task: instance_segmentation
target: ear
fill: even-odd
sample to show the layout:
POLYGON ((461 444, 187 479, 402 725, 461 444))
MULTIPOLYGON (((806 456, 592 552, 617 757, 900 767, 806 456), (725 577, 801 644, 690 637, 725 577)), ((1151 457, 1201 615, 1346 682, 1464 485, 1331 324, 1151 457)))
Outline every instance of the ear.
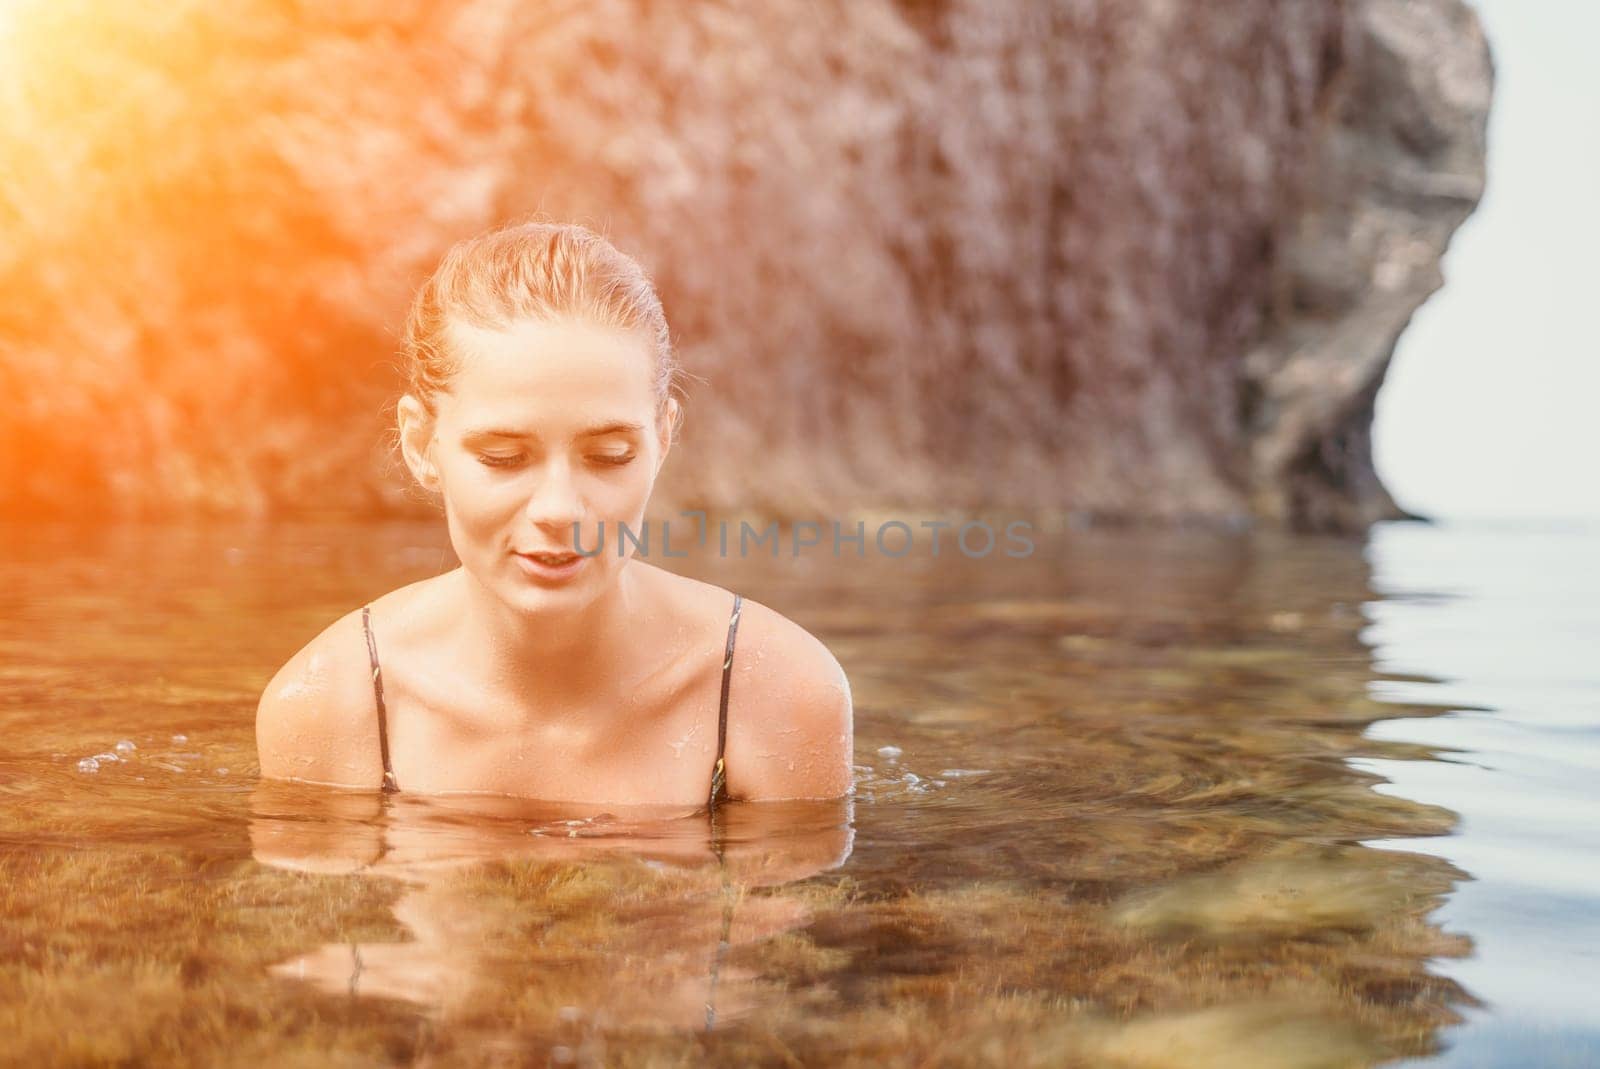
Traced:
POLYGON ((657 473, 664 463, 675 439, 675 429, 681 415, 681 408, 676 398, 669 397, 657 422, 658 454, 657 473))
POLYGON ((434 417, 419 399, 408 393, 400 399, 397 405, 397 417, 402 454, 409 469, 420 485, 431 492, 439 489, 439 475, 432 457, 432 445, 434 433, 434 417))

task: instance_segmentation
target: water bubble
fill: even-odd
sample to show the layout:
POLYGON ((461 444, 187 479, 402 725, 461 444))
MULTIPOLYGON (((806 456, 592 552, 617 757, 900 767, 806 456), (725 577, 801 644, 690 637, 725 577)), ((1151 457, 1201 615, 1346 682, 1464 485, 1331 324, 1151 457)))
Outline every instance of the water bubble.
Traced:
POLYGON ((882 756, 892 760, 899 757, 903 752, 900 747, 892 745, 887 745, 879 748, 877 752, 882 756))
POLYGON ((972 769, 953 768, 940 771, 939 775, 944 777, 957 778, 968 776, 984 775, 989 774, 991 770, 983 769, 972 769))
POLYGON ((188 737, 183 734, 176 734, 172 736, 171 741, 175 744, 180 744, 188 742, 188 737))
POLYGON ((115 750, 122 754, 126 754, 131 753, 137 750, 136 744, 132 741, 127 739, 123 739, 115 744, 115 750))
POLYGON ((225 776, 229 774, 229 769, 225 767, 216 769, 216 774, 220 776, 225 776))
POLYGON ((103 762, 116 762, 121 760, 121 756, 118 753, 109 751, 94 755, 95 760, 103 762))
POLYGON ((81 773, 98 773, 100 765, 98 761, 93 757, 81 759, 77 765, 77 770, 81 773))

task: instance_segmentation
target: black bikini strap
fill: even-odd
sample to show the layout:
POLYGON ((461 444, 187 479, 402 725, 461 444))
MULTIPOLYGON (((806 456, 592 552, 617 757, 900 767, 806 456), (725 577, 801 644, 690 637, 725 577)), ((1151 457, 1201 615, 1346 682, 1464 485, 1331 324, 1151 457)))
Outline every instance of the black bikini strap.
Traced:
POLYGON ((387 792, 398 791, 398 786, 392 769, 386 723, 386 710, 380 669, 375 641, 370 624, 370 605, 362 608, 362 621, 369 653, 377 710, 379 739, 383 768, 382 789, 387 792))
POLYGON ((727 636, 721 686, 718 720, 717 756, 713 771, 710 805, 713 809, 724 796, 726 783, 724 757, 727 729, 727 719, 732 667, 736 636, 742 608, 742 595, 735 595, 727 636))

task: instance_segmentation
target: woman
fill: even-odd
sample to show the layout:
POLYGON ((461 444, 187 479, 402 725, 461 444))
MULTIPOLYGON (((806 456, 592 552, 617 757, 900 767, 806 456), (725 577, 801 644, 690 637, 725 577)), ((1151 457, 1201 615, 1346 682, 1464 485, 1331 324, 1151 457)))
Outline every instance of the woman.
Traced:
POLYGON ((758 603, 636 560, 618 525, 639 533, 654 481, 671 447, 679 413, 674 356, 660 303, 641 267, 602 238, 579 226, 527 223, 468 240, 451 249, 413 302, 403 339, 410 388, 397 405, 399 440, 406 464, 422 487, 439 495, 459 568, 388 593, 333 623, 279 669, 258 704, 257 738, 263 777, 430 793, 486 792, 584 804, 715 807, 725 799, 839 798, 851 791, 852 709, 848 682, 833 655, 807 631, 758 603))

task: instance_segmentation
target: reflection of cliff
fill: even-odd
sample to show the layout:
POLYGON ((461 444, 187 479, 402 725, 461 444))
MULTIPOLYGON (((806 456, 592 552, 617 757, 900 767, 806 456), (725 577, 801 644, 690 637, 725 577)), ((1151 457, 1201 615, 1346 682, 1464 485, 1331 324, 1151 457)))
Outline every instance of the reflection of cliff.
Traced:
POLYGON ((684 446, 667 470, 663 501, 799 511, 843 503, 1033 503, 1148 516, 1257 514, 1324 525, 1357 523, 1391 509, 1366 455, 1371 402, 1396 333, 1435 284, 1441 248, 1480 192, 1489 74, 1483 39, 1461 0, 1190 4, 1159 0, 997 5, 970 0, 724 5, 613 0, 581 5, 312 6, 290 20, 279 6, 178 4, 158 20, 82 0, 52 0, 14 15, 0 81, 0 226, 0 386, 11 401, 0 429, 0 507, 48 510, 111 503, 136 512, 180 504, 256 512, 308 507, 410 508, 377 449, 394 332, 411 285, 451 239, 531 210, 596 223, 657 271, 686 363, 698 376, 684 446))

